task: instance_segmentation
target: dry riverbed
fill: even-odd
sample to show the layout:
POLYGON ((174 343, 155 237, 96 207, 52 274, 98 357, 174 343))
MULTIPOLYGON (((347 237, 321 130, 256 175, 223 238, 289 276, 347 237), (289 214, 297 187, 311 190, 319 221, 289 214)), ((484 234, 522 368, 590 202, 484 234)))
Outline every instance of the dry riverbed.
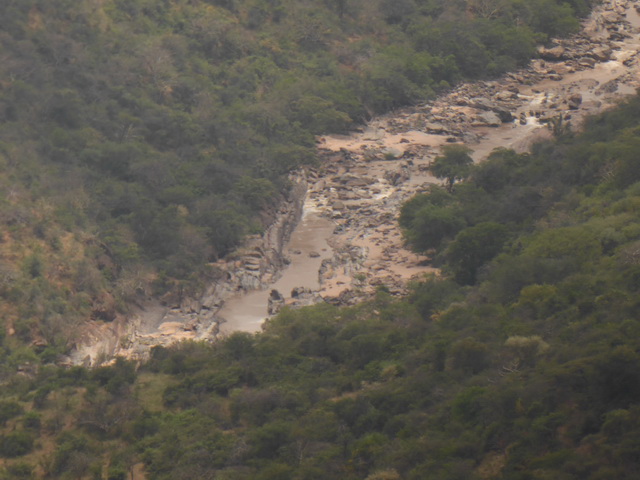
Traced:
POLYGON ((302 172, 297 179, 300 186, 285 205, 277 223, 262 238, 254 238, 234 257, 214 266, 219 275, 199 300, 173 300, 143 308, 137 315, 110 326, 95 326, 70 359, 75 363, 94 363, 101 358, 119 355, 142 359, 152 346, 169 344, 184 339, 209 339, 238 330, 257 331, 265 317, 285 304, 304 305, 324 301, 345 305, 362 301, 382 285, 394 294, 405 294, 408 281, 433 271, 426 258, 404 248, 397 221, 401 204, 436 181, 427 170, 443 144, 463 142, 474 150, 474 159, 479 162, 498 146, 526 151, 536 139, 551 135, 547 123, 559 117, 576 127, 588 115, 602 110, 640 87, 640 17, 636 11, 637 1, 605 1, 585 23, 582 33, 540 50, 540 56, 526 68, 495 81, 465 84, 432 102, 404 109, 376 118, 360 130, 344 136, 335 135, 318 138, 318 149, 323 160, 319 169, 302 172))

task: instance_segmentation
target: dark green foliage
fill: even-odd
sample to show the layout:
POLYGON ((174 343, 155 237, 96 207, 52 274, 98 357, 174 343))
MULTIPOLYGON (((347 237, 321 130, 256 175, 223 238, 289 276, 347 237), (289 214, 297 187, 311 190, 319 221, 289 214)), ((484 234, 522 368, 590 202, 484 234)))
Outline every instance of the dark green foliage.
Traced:
POLYGON ((452 269, 456 281, 462 284, 475 284, 478 269, 501 251, 507 238, 507 228, 503 225, 491 222, 486 222, 475 225, 460 232, 450 244, 446 253, 448 263, 452 269))
POLYGON ((465 225, 465 221, 452 196, 437 187, 432 187, 428 194, 418 195, 404 205, 402 209, 399 221, 401 226, 405 228, 407 242, 415 249, 421 251, 440 247, 443 241, 453 238, 465 225))
POLYGON ((87 473, 91 464, 96 460, 90 444, 87 438, 70 432, 65 432, 60 435, 57 440, 57 445, 52 464, 50 468, 50 473, 56 475, 60 475, 66 472, 72 473, 79 477, 87 473))
POLYGON ((27 463, 21 462, 13 463, 7 467, 7 473, 9 474, 9 478, 22 479, 20 478, 29 479, 34 478, 34 467, 27 463))
POLYGON ((0 401, 0 424, 5 425, 7 421, 18 416, 22 414, 24 410, 22 406, 18 403, 14 401, 0 401))
MULTIPOLYGON (((469 6, 444 1, 330 0, 311 5, 297 0, 236 0, 159 2, 112 2, 98 7, 84 0, 4 9, 2 23, 2 45, 8 56, 0 71, 11 80, 0 96, 0 111, 4 119, 2 153, 9 160, 7 174, 34 196, 55 203, 59 221, 68 229, 80 227, 94 230, 119 268, 146 262, 165 275, 182 281, 202 273, 204 263, 229 253, 246 234, 260 229, 286 190, 285 175, 292 169, 315 161, 313 135, 341 131, 375 113, 426 98, 464 78, 486 77, 525 63, 534 52, 534 40, 544 34, 568 33, 577 23, 575 14, 585 15, 589 3, 579 0, 569 4, 555 0, 538 0, 524 4, 511 0, 487 7, 482 1, 469 6)), ((25 261, 24 271, 34 279, 43 275, 44 261, 36 253, 25 261)), ((465 172, 445 173, 449 186, 465 172)), ((634 165, 621 159, 620 176, 634 165)))
POLYGON ((114 365, 106 367, 100 367, 92 372, 92 380, 96 381, 99 385, 103 386, 111 393, 116 393, 121 389, 125 388, 135 380, 135 367, 133 363, 123 359, 122 357, 118 357, 114 365))
MULTIPOLYGON (((368 304, 339 309, 326 304, 299 310, 285 309, 257 335, 238 332, 214 344, 183 343, 172 348, 154 348, 151 360, 136 372, 132 364, 119 359, 113 366, 94 370, 45 368, 22 388, 25 403, 30 400, 42 415, 15 410, 2 436, 8 455, 37 454, 35 434, 63 428, 47 467, 49 476, 86 476, 104 466, 103 450, 110 451, 109 476, 121 479, 140 460, 151 478, 346 478, 470 479, 495 478, 635 478, 640 470, 638 457, 640 420, 640 352, 638 245, 640 234, 636 212, 640 193, 638 182, 620 190, 614 178, 589 173, 608 163, 608 147, 637 122, 636 100, 589 123, 591 131, 539 147, 529 156, 499 150, 451 193, 436 187, 406 203, 400 221, 408 229, 436 211, 458 220, 457 231, 447 231, 434 244, 443 273, 414 283, 407 299, 395 299, 381 290, 368 304), (502 204, 510 198, 537 198, 537 207, 526 212, 502 204), (50 418, 55 408, 72 410, 66 424, 50 418), (63 401, 68 391, 77 391, 76 402, 63 401), (590 159, 584 171, 578 158, 590 159)), ((255 204, 270 184, 259 181, 255 204)), ((240 184, 253 185, 254 179, 241 176, 240 184)))
MULTIPOLYGON (((44 364, 59 361, 77 341, 78 325, 89 319, 108 323, 150 295, 198 296, 212 276, 211 264, 232 253, 247 235, 260 234, 276 215, 291 186, 287 176, 293 169, 316 164, 315 135, 344 131, 383 111, 428 99, 462 80, 488 77, 525 64, 548 34, 569 33, 590 5, 585 0, 516 0, 453 2, 442 0, 326 0, 319 2, 296 0, 142 0, 101 2, 60 0, 56 2, 6 3, 0 20, 1 78, 7 79, 0 92, 0 184, 8 188, 2 204, 3 243, 21 247, 7 256, 0 291, 18 342, 39 345, 31 362, 44 364)), ((409 242, 419 249, 435 249, 442 253, 460 230, 475 223, 496 221, 489 214, 468 209, 469 204, 481 205, 491 194, 478 190, 449 203, 433 202, 405 215, 409 242)), ((512 185, 506 201, 498 203, 508 221, 536 220, 552 200, 536 187, 512 185)), ((617 186, 623 188, 634 181, 634 130, 608 153, 617 186)), ((445 150, 448 166, 462 159, 453 171, 439 170, 449 187, 468 174, 464 148, 453 146, 445 150)), ((357 363, 370 364, 368 354, 386 347, 363 334, 354 339, 353 350, 360 352, 357 363)), ((470 284, 479 265, 472 265, 458 280, 470 284)), ((590 165, 581 175, 600 175, 603 170, 590 165)), ((26 358, 16 353, 6 368, 13 368, 26 358)), ((306 338, 309 353, 315 344, 315 331, 306 338)), ((614 250, 617 240, 609 235, 606 247, 614 250)), ((379 367, 370 366, 365 376, 375 377, 379 367)), ((576 154, 576 164, 589 164, 576 154)))
POLYGON ((430 168, 431 172, 438 178, 445 179, 447 191, 451 193, 455 182, 464 179, 469 175, 473 161, 470 155, 472 150, 462 145, 449 145, 442 148, 442 155, 435 158, 430 168))
POLYGON ((23 427, 28 430, 35 432, 39 432, 41 425, 41 415, 34 411, 32 411, 25 414, 22 419, 23 427))
POLYGON ((34 439, 31 433, 21 431, 17 431, 8 434, 0 436, 0 456, 7 458, 22 456, 32 451, 34 439))

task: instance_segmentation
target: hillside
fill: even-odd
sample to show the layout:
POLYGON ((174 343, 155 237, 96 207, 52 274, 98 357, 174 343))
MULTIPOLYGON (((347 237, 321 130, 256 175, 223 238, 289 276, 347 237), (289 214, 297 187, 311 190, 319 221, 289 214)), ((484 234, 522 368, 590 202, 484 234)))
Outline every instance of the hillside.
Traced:
POLYGON ((110 322, 147 297, 172 292, 188 296, 200 291, 210 271, 209 264, 232 251, 247 234, 259 234, 272 219, 290 186, 286 176, 294 167, 315 162, 314 135, 342 130, 377 113, 428 97, 460 80, 490 76, 526 63, 538 42, 578 29, 577 16, 587 12, 588 2, 551 0, 486 2, 332 0, 324 2, 293 0, 55 1, 6 1, 0 21, 1 60, 0 65, 0 135, 2 206, 2 299, 8 346, 15 352, 10 368, 25 362, 51 361, 73 345, 79 326, 90 320, 110 322), (19 345, 32 345, 37 357, 19 345))
MULTIPOLYGON (((524 95, 538 75, 562 87, 558 64, 538 59, 530 75, 448 89, 463 79, 488 78, 526 63, 538 44, 575 29, 588 4, 575 1, 328 0, 316 3, 299 0, 8 1, 0 21, 0 137, 1 305, 5 328, 0 330, 0 479, 402 480, 568 480, 637 479, 640 475, 640 154, 640 95, 586 121, 580 134, 566 127, 564 116, 547 117, 549 135, 525 154, 502 147, 474 166, 470 149, 457 143, 445 146, 435 160, 420 158, 444 185, 426 187, 402 206, 399 222, 407 245, 439 271, 411 284, 401 297, 392 283, 367 284, 374 298, 346 308, 326 304, 299 309, 285 307, 256 335, 238 332, 214 343, 187 342, 152 349, 150 361, 140 364, 122 358, 93 369, 55 365, 88 320, 109 325, 146 299, 200 293, 217 260, 229 256, 248 234, 261 235, 291 194, 289 173, 299 166, 316 164, 316 150, 332 139, 326 136, 399 106, 423 101, 447 89, 429 108, 443 126, 463 138, 475 116, 460 122, 443 114, 443 103, 458 98, 460 110, 513 81, 524 95)), ((350 162, 367 153, 364 128, 353 149, 324 152, 339 157, 325 187, 358 180, 350 162)), ((589 84, 583 103, 606 103, 607 90, 625 85, 617 80, 589 84)), ((563 102, 572 121, 584 114, 567 103, 574 91, 543 95, 548 104, 563 102)), ((607 55, 623 66, 637 68, 637 50, 607 55)), ((364 215, 354 209, 339 219, 345 224, 364 215)), ((634 28, 616 30, 615 21, 605 31, 623 37, 634 28)), ((575 73, 595 76, 594 62, 575 73)), ((576 64, 589 57, 581 52, 569 60, 576 64)), ((594 51, 577 40, 578 52, 594 51)), ((361 292, 369 274, 361 269, 361 292)))
POLYGON ((590 120, 584 133, 537 145, 530 155, 499 149, 451 192, 436 187, 408 203, 402 215, 412 241, 422 239, 418 219, 437 213, 442 220, 458 215, 457 233, 432 246, 439 252, 444 276, 415 284, 408 299, 394 300, 382 287, 373 301, 355 307, 338 309, 327 305, 281 312, 258 336, 239 332, 214 345, 188 343, 169 349, 155 348, 150 362, 138 368, 120 358, 113 366, 93 370, 46 367, 35 373, 11 376, 3 387, 0 452, 6 460, 4 478, 127 478, 128 472, 137 472, 135 478, 298 479, 633 479, 638 477, 638 405, 640 398, 639 274, 638 248, 640 240, 638 146, 640 99, 636 97, 616 110, 590 120), (508 200, 515 197, 530 200, 531 205, 508 200))

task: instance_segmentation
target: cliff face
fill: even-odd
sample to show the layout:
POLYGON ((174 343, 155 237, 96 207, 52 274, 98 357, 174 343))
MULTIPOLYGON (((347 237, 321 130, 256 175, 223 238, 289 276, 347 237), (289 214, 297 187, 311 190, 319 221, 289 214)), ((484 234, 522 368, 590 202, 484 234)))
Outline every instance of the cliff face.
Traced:
POLYGON ((288 193, 288 197, 281 206, 274 221, 261 236, 249 237, 244 246, 227 259, 215 265, 220 276, 218 280, 210 284, 203 296, 196 301, 190 300, 181 305, 181 309, 196 310, 206 309, 217 310, 225 300, 237 292, 255 290, 264 288, 275 280, 287 262, 284 250, 286 244, 302 215, 307 188, 307 182, 304 174, 300 173, 293 178, 294 185, 288 193))
POLYGON ((212 264, 212 280, 198 297, 184 297, 178 292, 174 292, 160 300, 150 300, 131 315, 121 317, 109 324, 94 322, 88 325, 70 358, 72 364, 94 365, 117 355, 141 360, 147 357, 152 347, 160 345, 168 345, 185 339, 215 340, 219 332, 219 324, 223 320, 216 315, 227 300, 238 293, 265 288, 277 279, 281 271, 288 262, 285 252, 285 246, 302 215, 307 189, 307 180, 304 172, 299 172, 291 176, 292 186, 275 214, 275 219, 263 234, 249 237, 241 248, 224 259, 212 264))

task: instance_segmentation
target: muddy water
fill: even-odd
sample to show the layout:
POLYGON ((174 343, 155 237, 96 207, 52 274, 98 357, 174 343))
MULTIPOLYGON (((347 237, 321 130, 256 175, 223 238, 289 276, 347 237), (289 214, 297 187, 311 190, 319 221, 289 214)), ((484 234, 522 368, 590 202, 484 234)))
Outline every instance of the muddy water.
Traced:
POLYGON ((327 242, 331 236, 334 228, 333 222, 319 215, 307 201, 303 217, 293 233, 287 248, 290 264, 284 269, 280 278, 268 289, 242 294, 228 300, 219 312, 219 316, 225 320, 220 329, 222 334, 228 334, 235 331, 256 332, 260 330, 262 322, 268 317, 267 309, 269 296, 272 289, 278 290, 286 299, 290 298, 291 290, 296 287, 304 287, 316 290, 320 288, 318 274, 322 260, 331 256, 332 252, 327 242))

